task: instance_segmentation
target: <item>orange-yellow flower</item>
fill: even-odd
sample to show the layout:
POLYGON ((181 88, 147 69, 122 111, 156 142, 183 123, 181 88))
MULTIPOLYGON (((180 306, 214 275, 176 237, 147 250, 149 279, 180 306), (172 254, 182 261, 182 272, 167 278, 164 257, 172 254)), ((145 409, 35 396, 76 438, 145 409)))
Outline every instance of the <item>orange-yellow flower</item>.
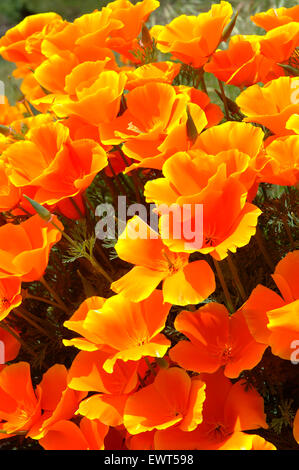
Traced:
POLYGON ((107 165, 106 153, 100 145, 89 139, 83 139, 72 141, 69 136, 69 129, 60 122, 46 124, 32 129, 26 134, 26 139, 14 143, 2 154, 6 167, 6 173, 14 187, 21 188, 24 193, 28 187, 33 189, 35 193, 34 199, 41 204, 52 205, 66 198, 75 196, 90 185, 95 175, 107 165), (24 155, 29 156, 24 161, 24 155))
POLYGON ((67 420, 60 420, 49 427, 45 436, 39 439, 39 444, 46 450, 104 450, 104 440, 109 430, 109 426, 106 425, 97 420, 90 420, 86 418, 82 418, 78 427, 74 422, 67 420))
MULTIPOLYGON (((194 431, 188 432, 184 432, 177 427, 157 431, 154 440, 156 450, 169 450, 173 449, 188 450, 213 450, 225 448, 231 450, 241 450, 244 446, 246 449, 246 436, 242 431, 252 430, 260 428, 268 428, 265 418, 263 399, 253 387, 247 388, 241 379, 233 385, 228 378, 223 375, 223 371, 221 370, 213 374, 200 374, 199 377, 206 385, 206 398, 203 404, 203 420, 194 431)), ((252 447, 252 435, 250 439, 248 447, 252 447)))
POLYGON ((272 8, 264 12, 258 13, 250 17, 253 22, 267 31, 269 31, 282 25, 287 24, 294 21, 299 22, 299 6, 293 6, 295 7, 287 8, 288 7, 272 8))
MULTIPOLYGON (((120 294, 111 297, 106 300, 100 298, 99 302, 102 306, 90 308, 90 303, 84 303, 84 308, 74 314, 76 319, 72 318, 64 324, 67 328, 78 330, 88 341, 83 341, 80 345, 80 340, 76 342, 76 346, 83 349, 88 347, 92 350, 102 349, 109 352, 109 357, 105 360, 103 367, 106 372, 112 373, 117 359, 125 361, 137 361, 144 356, 157 357, 163 357, 170 346, 170 342, 161 332, 165 325, 166 319, 171 305, 163 302, 162 291, 155 290, 145 301, 137 303, 130 302, 127 298, 120 294)), ((70 345, 69 341, 64 341, 65 345, 70 345)), ((92 304, 98 301, 92 299, 92 304)))
MULTIPOLYGON (((217 259, 226 258, 228 250, 235 252, 236 247, 244 246, 255 232, 255 228, 260 210, 246 201, 248 192, 255 180, 255 176, 250 164, 250 157, 237 149, 225 150, 217 153, 217 140, 215 139, 214 146, 215 150, 211 147, 208 151, 215 151, 216 155, 208 155, 199 148, 188 152, 179 152, 168 159, 163 166, 163 173, 165 177, 148 182, 145 186, 145 194, 147 201, 153 202, 158 205, 157 210, 161 215, 160 220, 160 233, 163 241, 173 252, 191 252, 198 251, 204 254, 209 253, 217 259), (193 238, 190 233, 194 228, 198 217, 196 209, 198 204, 203 204, 203 238, 196 240, 193 232, 193 238), (182 208, 184 204, 190 204, 190 210, 185 217, 182 208), (172 210, 166 210, 160 203, 165 203, 172 210), (186 231, 188 224, 192 227, 186 231), (176 236, 180 232, 180 237, 176 236)), ((218 148, 225 148, 233 136, 220 140, 218 148)), ((211 140, 217 127, 206 130, 202 135, 208 134, 208 141, 211 140)), ((251 150, 256 149, 256 139, 251 150)), ((201 136, 196 141, 195 147, 201 147, 197 144, 201 136)))
POLYGON ((13 436, 19 432, 24 431, 28 431, 38 419, 41 413, 40 396, 37 397, 32 386, 30 371, 30 365, 24 361, 4 367, 0 373, 0 439, 4 439, 9 436, 13 436))
POLYGON ((226 1, 222 1, 218 4, 214 4, 208 12, 201 13, 197 16, 192 16, 182 15, 176 18, 167 25, 160 28, 156 37, 158 49, 162 52, 167 53, 171 53, 173 57, 182 61, 183 63, 191 65, 197 69, 206 63, 209 57, 216 49, 221 41, 224 28, 229 22, 233 12, 230 4, 226 1))
POLYGON ((127 77, 127 82, 125 86, 126 90, 131 90, 136 87, 144 85, 147 83, 151 83, 155 82, 172 84, 173 80, 178 74, 182 65, 168 61, 163 62, 158 62, 146 64, 126 73, 127 77))
POLYGON ((255 338, 259 342, 270 346, 273 354, 287 360, 291 359, 292 352, 294 352, 293 343, 298 340, 299 328, 299 317, 298 313, 299 297, 299 251, 297 250, 290 253, 278 263, 272 276, 281 293, 282 297, 271 290, 261 285, 257 286, 252 293, 241 309, 245 316, 251 333, 255 338))
POLYGON ((29 431, 27 436, 33 439, 38 439, 43 438, 51 427, 61 420, 68 420, 72 418, 78 407, 80 401, 86 396, 86 392, 77 392, 67 387, 67 378, 68 372, 65 366, 61 364, 56 364, 48 369, 36 389, 36 395, 40 397, 40 407, 43 413, 39 415, 28 431, 29 431))
POLYGON ((281 135, 291 134, 286 128, 286 123, 292 114, 299 114, 299 102, 298 98, 299 90, 299 80, 295 77, 281 77, 267 83, 262 88, 257 84, 251 86, 244 91, 237 97, 236 102, 245 116, 244 121, 258 123, 270 129, 274 134, 281 135))
POLYGON ((134 393, 127 400, 124 411, 124 424, 130 434, 136 434, 155 429, 165 429, 174 426, 184 431, 192 431, 196 426, 202 422, 202 408, 205 397, 205 384, 197 377, 190 378, 185 370, 175 367, 160 370, 153 383, 134 393))
POLYGON ((143 0, 134 4, 127 0, 116 0, 109 3, 107 7, 111 12, 111 19, 120 21, 122 23, 122 27, 118 28, 111 32, 110 36, 106 42, 107 46, 113 50, 134 61, 134 55, 130 52, 136 48, 137 44, 136 38, 140 33, 143 25, 148 19, 151 13, 159 7, 159 1, 155 0, 143 0))
POLYGON ((63 95, 54 102, 52 108, 58 117, 79 116, 88 123, 95 125, 110 122, 115 119, 119 111, 121 99, 126 81, 126 77, 124 72, 118 73, 113 70, 105 70, 94 79, 90 81, 82 90, 81 87, 81 77, 77 76, 78 83, 74 85, 74 95, 63 95))
MULTIPOLYGON (((48 263, 49 253, 53 245, 61 239, 61 232, 50 223, 44 222, 37 214, 18 225, 8 223, 0 227, 0 279, 4 279, 10 277, 17 277, 26 282, 37 280, 43 275, 48 263)), ((53 220, 63 231, 63 226, 55 216, 53 220)))
POLYGON ((111 288, 114 292, 121 293, 135 303, 145 299, 154 291, 161 281, 163 282, 162 290, 164 301, 178 305, 196 304, 207 298, 215 289, 215 278, 212 270, 206 261, 202 260, 188 263, 189 255, 184 253, 173 253, 164 245, 159 235, 140 218, 136 216, 127 223, 126 228, 117 241, 115 248, 119 258, 136 265, 131 271, 118 280, 112 283, 111 288))
POLYGON ((269 31, 266 35, 261 38, 260 42, 261 50, 261 54, 277 63, 284 63, 288 64, 290 58, 295 50, 299 45, 299 22, 293 22, 278 27, 269 31))
POLYGON ((81 401, 77 413, 93 420, 98 419, 103 423, 110 426, 120 426, 123 422, 123 416, 125 403, 130 393, 135 390, 138 385, 138 371, 139 363, 135 361, 128 361, 125 363, 121 360, 117 360, 112 373, 108 373, 103 369, 103 365, 110 356, 109 352, 99 350, 91 352, 80 351, 73 362, 68 375, 68 387, 74 390, 89 392, 96 392, 91 396, 81 401))
POLYGON ((15 277, 10 277, 6 278, 0 279, 0 322, 10 313, 10 311, 18 306, 22 303, 21 288, 21 282, 19 278, 15 277))
POLYGON ((192 370, 196 372, 203 372, 212 373, 218 370, 220 366, 224 366, 224 374, 230 378, 237 378, 243 370, 251 369, 259 363, 267 346, 256 342, 249 330, 244 316, 241 312, 237 312, 230 316, 227 310, 223 305, 216 303, 210 303, 194 312, 183 311, 176 317, 175 324, 175 328, 186 336, 190 341, 183 340, 178 342, 170 351, 170 355, 171 359, 187 370, 192 370))
POLYGON ((0 39, 0 53, 4 59, 14 62, 19 66, 26 66, 34 68, 43 61, 44 57, 41 51, 41 44, 44 37, 45 29, 50 30, 55 27, 57 22, 62 22, 61 17, 55 13, 41 13, 43 14, 32 15, 28 16, 16 26, 8 30, 4 36, 0 39))
POLYGON ((227 49, 223 50, 217 50, 213 55, 210 61, 204 67, 205 71, 213 73, 217 78, 231 85, 239 86, 250 86, 258 82, 266 82, 285 74, 281 67, 277 66, 275 62, 264 56, 261 52, 261 47, 260 43, 261 37, 257 36, 248 36, 238 35, 231 38, 227 49))
POLYGON ((276 139, 267 146, 265 150, 265 162, 267 162, 259 173, 259 180, 262 181, 273 184, 284 185, 296 185, 299 181, 299 136, 297 135, 290 136, 276 139))

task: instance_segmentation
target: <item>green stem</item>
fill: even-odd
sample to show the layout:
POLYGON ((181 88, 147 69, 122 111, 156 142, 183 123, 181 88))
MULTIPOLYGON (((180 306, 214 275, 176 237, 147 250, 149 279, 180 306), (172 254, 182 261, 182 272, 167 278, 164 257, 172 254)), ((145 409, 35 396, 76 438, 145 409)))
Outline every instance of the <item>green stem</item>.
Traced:
POLYGON ((221 285, 225 296, 228 309, 231 312, 229 313, 233 313, 235 310, 228 288, 223 275, 222 270, 218 261, 213 258, 213 262, 219 279, 221 285))
POLYGON ((257 225, 256 230, 256 237, 255 237, 258 244, 260 250, 264 257, 266 262, 271 270, 272 271, 274 271, 275 267, 269 254, 266 248, 264 241, 264 237, 259 227, 257 225))
POLYGON ((224 90, 223 84, 218 78, 219 88, 220 86, 221 95, 224 106, 226 119, 229 120, 230 120, 229 111, 229 109, 226 97, 224 90))
POLYGON ((149 369, 154 376, 156 376, 156 372, 152 366, 152 365, 147 357, 144 357, 144 359, 149 369))
POLYGON ((245 290, 241 281, 239 275, 237 268, 230 253, 228 253, 227 261, 234 280, 236 284, 240 294, 243 302, 245 302, 247 298, 247 296, 245 290))
POLYGON ((68 311, 67 307, 54 290, 48 283, 43 276, 38 280, 41 282, 41 283, 48 291, 56 301, 63 309, 63 310, 68 311))
POLYGON ((39 301, 47 304, 60 309, 68 313, 69 313, 69 310, 67 308, 61 307, 63 306, 59 304, 51 301, 51 300, 43 298, 44 297, 35 296, 28 293, 26 293, 25 301, 27 299, 39 301))
POLYGON ((86 252, 85 258, 89 260, 93 267, 94 267, 95 271, 99 272, 102 276, 104 276, 106 280, 108 280, 111 284, 113 281, 113 280, 100 265, 94 257, 93 255, 88 255, 86 252))
POLYGON ((19 309, 14 309, 14 313, 18 316, 22 318, 37 329, 40 333, 46 336, 52 340, 53 340, 53 336, 52 336, 43 328, 39 325, 31 318, 33 316, 31 315, 29 316, 27 311, 22 308, 23 309, 17 308, 19 309))

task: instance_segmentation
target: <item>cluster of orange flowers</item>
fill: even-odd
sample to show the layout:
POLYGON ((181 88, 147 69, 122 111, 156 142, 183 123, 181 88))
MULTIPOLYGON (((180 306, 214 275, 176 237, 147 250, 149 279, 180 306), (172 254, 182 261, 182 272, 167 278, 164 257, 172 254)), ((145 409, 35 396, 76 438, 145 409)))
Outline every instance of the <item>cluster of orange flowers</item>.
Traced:
MULTIPOLYGON (((249 243, 256 232, 261 209, 253 202, 262 183, 299 188, 299 80, 298 75, 299 7, 272 9, 251 18, 254 23, 267 31, 260 35, 231 35, 236 21, 231 5, 224 0, 197 16, 178 16, 169 25, 146 28, 145 23, 160 3, 156 0, 143 0, 134 5, 128 0, 115 0, 103 8, 68 22, 53 12, 28 17, 0 38, 1 57, 16 64, 14 76, 22 79, 23 99, 14 106, 1 103, 0 166, 0 340, 5 346, 5 364, 0 368, 0 440, 21 435, 38 441, 44 449, 168 449, 276 449, 257 432, 269 427, 261 394, 243 381, 242 372, 258 366, 266 349, 285 361, 290 361, 294 342, 299 341, 299 251, 295 249, 278 261, 273 274, 277 292, 260 284, 244 299, 237 272, 236 279, 243 303, 235 312, 227 297, 227 307, 209 297, 217 290, 213 264, 221 282, 221 262, 249 243), (134 267, 112 281, 107 298, 91 295, 74 312, 62 305, 52 291, 55 308, 65 308, 64 327, 79 336, 62 339, 64 345, 80 349, 71 364, 55 364, 33 381, 30 362, 16 360, 23 343, 22 332, 11 328, 8 321, 14 310, 23 316, 24 285, 43 279, 52 247, 71 235, 62 220, 78 221, 87 214, 88 190, 98 174, 108 182, 117 177, 142 174, 148 179, 141 193, 147 203, 157 204, 159 215, 159 234, 137 215, 130 219, 114 247, 119 258, 134 267), (203 243, 190 245, 187 237, 176 238, 170 212, 161 209, 174 204, 180 208, 189 203, 191 211, 180 224, 195 223, 196 205, 203 204, 203 243), (211 74, 219 80, 222 105, 211 103, 204 79, 211 74), (173 325, 180 339, 174 343, 165 333, 174 305, 176 313, 173 325), (235 103, 225 95, 225 85, 234 85, 240 89, 235 103), (39 208, 37 215, 27 197, 39 208), (182 84, 187 74, 190 83, 182 84)), ((299 410, 292 423, 294 439, 299 443, 299 410)), ((136 187, 143 180, 135 178, 136 187)))

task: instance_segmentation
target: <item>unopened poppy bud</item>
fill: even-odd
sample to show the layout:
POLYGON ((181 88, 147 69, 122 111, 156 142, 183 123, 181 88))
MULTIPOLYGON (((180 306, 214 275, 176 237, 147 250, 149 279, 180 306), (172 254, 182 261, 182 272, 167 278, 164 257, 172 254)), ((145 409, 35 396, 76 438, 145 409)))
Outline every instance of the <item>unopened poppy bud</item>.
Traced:
POLYGON ((52 218, 52 214, 44 207, 29 197, 25 195, 23 195, 30 203, 40 217, 44 220, 48 222, 50 222, 52 218))
POLYGON ((156 362, 159 367, 163 369, 167 369, 169 368, 169 364, 167 360, 163 358, 156 358, 156 362))
POLYGON ((236 23, 236 22, 239 12, 237 11, 232 20, 228 25, 224 28, 222 36, 221 41, 227 41, 227 40, 230 36, 236 23))
POLYGON ((278 63, 278 65, 284 69, 290 76, 299 76, 299 70, 289 65, 285 64, 278 63))
POLYGON ((192 117, 188 105, 186 109, 187 115, 187 120, 186 124, 187 130, 187 135, 191 142, 194 143, 198 136, 198 132, 195 124, 192 117))
POLYGON ((142 46, 146 48, 151 48, 152 46, 152 39, 149 31, 146 25, 144 24, 143 23, 141 35, 142 46))

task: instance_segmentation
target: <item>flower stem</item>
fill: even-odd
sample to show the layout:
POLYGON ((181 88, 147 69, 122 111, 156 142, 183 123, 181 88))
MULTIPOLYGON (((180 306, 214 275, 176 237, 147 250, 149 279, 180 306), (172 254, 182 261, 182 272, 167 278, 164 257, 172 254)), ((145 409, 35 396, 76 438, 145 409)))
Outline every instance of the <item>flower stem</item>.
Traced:
POLYGON ((46 299, 42 297, 37 296, 26 293, 25 299, 29 299, 39 301, 47 304, 60 309, 66 312, 67 313, 69 313, 69 310, 66 308, 62 307, 62 305, 51 301, 50 299, 46 299))
POLYGON ((259 227, 257 225, 256 230, 256 240, 260 250, 264 257, 266 262, 271 270, 272 271, 274 271, 275 266, 266 248, 264 241, 264 237, 259 227))
POLYGON ((247 296, 245 290, 241 281, 239 275, 237 268, 234 262, 231 254, 229 253, 227 258, 228 264, 234 280, 236 284, 243 302, 245 302, 247 298, 247 296))
POLYGON ((156 376, 156 372, 153 367, 148 358, 146 357, 144 357, 144 359, 149 369, 154 376, 156 376))
POLYGON ((64 311, 68 312, 67 306, 64 303, 56 293, 54 289, 50 286, 43 276, 39 279, 39 280, 44 287, 45 287, 55 300, 61 307, 64 311))
POLYGON ((226 97, 224 90, 223 83, 218 78, 218 81, 220 89, 222 99, 224 106, 226 119, 229 120, 230 120, 229 111, 229 109, 226 97))
POLYGON ((221 285, 225 296, 228 309, 231 312, 229 313, 233 313, 235 310, 228 288, 223 275, 222 270, 218 261, 213 258, 213 262, 219 279, 221 285))
POLYGON ((44 328, 39 325, 38 325, 36 321, 32 319, 32 315, 23 308, 22 309, 18 308, 19 309, 14 309, 14 313, 18 316, 22 318, 37 329, 40 333, 46 336, 52 340, 53 340, 53 336, 48 333, 44 328))

